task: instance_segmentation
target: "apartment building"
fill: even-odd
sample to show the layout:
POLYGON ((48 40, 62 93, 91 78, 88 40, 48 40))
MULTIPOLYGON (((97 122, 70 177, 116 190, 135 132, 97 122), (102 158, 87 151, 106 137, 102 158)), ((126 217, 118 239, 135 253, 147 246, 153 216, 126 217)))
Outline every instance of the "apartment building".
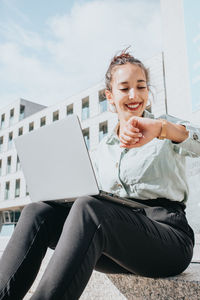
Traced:
MULTIPOLYGON (((117 121, 117 115, 108 111, 107 101, 104 94, 105 86, 102 82, 78 94, 68 98, 59 104, 48 107, 22 99, 16 101, 0 110, 0 220, 1 224, 0 235, 8 235, 13 231, 14 227, 18 220, 21 211, 24 206, 31 202, 26 183, 17 153, 12 140, 18 136, 22 135, 62 119, 72 114, 77 114, 80 119, 86 144, 90 152, 94 151, 101 140, 115 125, 117 121)), ((166 112, 166 105, 163 68, 163 57, 161 53, 153 57, 144 63, 150 69, 151 87, 153 93, 151 111, 156 115, 160 115, 166 112)))

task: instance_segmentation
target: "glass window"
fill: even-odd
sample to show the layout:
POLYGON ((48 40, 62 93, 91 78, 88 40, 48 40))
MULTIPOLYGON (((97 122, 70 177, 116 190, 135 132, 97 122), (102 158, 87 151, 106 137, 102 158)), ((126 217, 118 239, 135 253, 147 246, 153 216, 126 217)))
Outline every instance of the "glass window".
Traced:
POLYGON ((11 173, 11 157, 10 155, 7 159, 7 171, 6 169, 7 174, 11 173))
POLYGON ((73 104, 69 104, 71 105, 67 105, 66 112, 67 115, 73 114, 73 104))
POLYGON ((84 120, 88 118, 89 118, 89 96, 83 99, 82 100, 82 120, 84 120))
POLYGON ((0 236, 4 237, 4 236, 8 237, 12 237, 11 236, 13 233, 15 226, 14 224, 3 224, 2 227, 0 234, 0 236))
POLYGON ((8 144, 8 150, 12 148, 13 140, 13 133, 11 132, 9 133, 8 144))
POLYGON ((25 115, 25 106, 24 105, 20 105, 20 109, 19 120, 20 120, 24 119, 25 115))
POLYGON ((84 139, 88 149, 89 151, 90 143, 89 132, 89 128, 85 128, 87 129, 83 129, 83 133, 84 139))
POLYGON ((11 223, 11 216, 9 211, 3 211, 3 222, 4 224, 11 223))
POLYGON ((23 134, 23 127, 20 127, 18 131, 18 134, 19 136, 23 134))
POLYGON ((42 117, 40 120, 40 125, 41 127, 45 125, 46 123, 46 117, 42 117))
POLYGON ((30 122, 32 123, 29 123, 29 131, 32 131, 34 128, 34 122, 30 122))
POLYGON ((6 182, 5 187, 5 198, 4 196, 5 200, 8 200, 10 196, 10 182, 6 182))
POLYGON ((10 110, 10 116, 9 121, 9 125, 12 125, 14 120, 14 108, 10 110))
POLYGON ((2 152, 3 148, 3 136, 1 136, 0 139, 0 152, 2 152))
POLYGON ((4 128, 5 126, 5 114, 2 114, 1 117, 1 128, 4 128))
POLYGON ((20 195, 20 179, 18 179, 16 180, 15 189, 15 197, 19 197, 20 195))
POLYGON ((53 113, 53 121, 59 120, 59 110, 58 110, 54 112, 53 113))
POLYGON ((104 136, 106 136, 108 132, 108 128, 107 121, 100 123, 99 126, 99 141, 101 141, 102 140, 104 136))
POLYGON ((18 156, 17 156, 16 169, 16 171, 20 170, 20 161, 18 156))
POLYGON ((100 113, 102 113, 106 111, 107 111, 107 100, 105 94, 105 89, 104 89, 100 91, 99 92, 99 99, 100 113))

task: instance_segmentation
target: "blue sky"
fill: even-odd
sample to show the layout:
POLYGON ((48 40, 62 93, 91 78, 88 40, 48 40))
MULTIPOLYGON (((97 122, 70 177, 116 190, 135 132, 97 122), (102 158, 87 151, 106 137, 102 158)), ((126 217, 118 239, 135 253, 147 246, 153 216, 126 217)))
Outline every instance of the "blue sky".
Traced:
POLYGON ((161 29, 160 6, 159 0, 84 0, 74 1, 60 0, 56 1, 50 0, 35 1, 19 0, 0 0, 0 79, 1 83, 0 96, 0 107, 21 98, 47 105, 64 101, 68 96, 73 95, 103 80, 110 59, 116 52, 130 45, 132 53, 137 57, 143 60, 150 58, 161 51, 161 29))

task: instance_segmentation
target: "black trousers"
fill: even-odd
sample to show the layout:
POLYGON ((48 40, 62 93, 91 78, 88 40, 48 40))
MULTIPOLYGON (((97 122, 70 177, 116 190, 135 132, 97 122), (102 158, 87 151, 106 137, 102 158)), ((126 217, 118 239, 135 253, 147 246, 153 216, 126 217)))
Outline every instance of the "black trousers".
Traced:
POLYGON ((164 277, 178 274, 186 269, 192 258, 194 237, 193 232, 186 220, 184 210, 177 204, 167 205, 167 207, 156 206, 145 209, 135 209, 126 207, 90 196, 77 199, 74 204, 64 206, 55 202, 47 201, 27 205, 23 210, 17 226, 2 256, 0 264, 0 299, 14 300, 23 299, 34 280, 37 274, 48 247, 56 248, 37 289, 31 299, 36 300, 47 300, 78 299, 82 293, 94 269, 109 273, 132 273, 150 277, 164 277))

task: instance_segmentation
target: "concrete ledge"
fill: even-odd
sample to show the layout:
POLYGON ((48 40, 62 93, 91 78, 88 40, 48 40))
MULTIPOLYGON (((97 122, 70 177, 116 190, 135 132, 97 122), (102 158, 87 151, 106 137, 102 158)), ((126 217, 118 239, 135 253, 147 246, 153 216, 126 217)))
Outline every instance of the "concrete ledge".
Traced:
POLYGON ((115 274, 111 274, 107 275, 108 277, 125 297, 129 300, 148 300, 152 299, 157 300, 200 300, 200 263, 191 263, 187 269, 183 273, 179 275, 174 277, 170 277, 162 279, 154 279, 132 275, 115 274))

